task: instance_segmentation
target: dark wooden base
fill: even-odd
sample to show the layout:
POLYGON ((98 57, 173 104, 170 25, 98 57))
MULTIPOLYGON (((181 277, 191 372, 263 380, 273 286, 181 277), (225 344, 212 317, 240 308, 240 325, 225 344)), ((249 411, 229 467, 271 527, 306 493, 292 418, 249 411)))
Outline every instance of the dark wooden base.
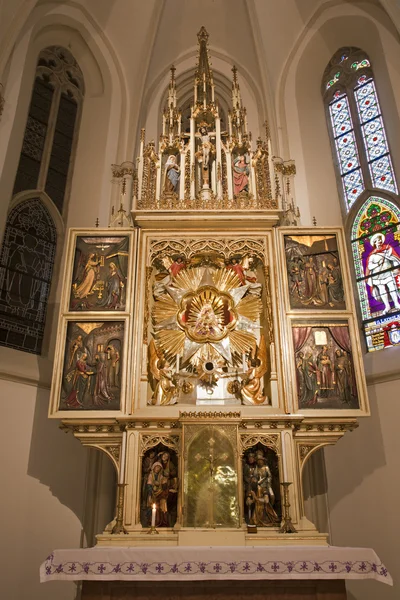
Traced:
POLYGON ((252 582, 244 581, 203 581, 161 582, 87 581, 83 582, 82 600, 179 600, 183 599, 198 600, 346 600, 345 580, 281 581, 271 581, 265 580, 252 582))

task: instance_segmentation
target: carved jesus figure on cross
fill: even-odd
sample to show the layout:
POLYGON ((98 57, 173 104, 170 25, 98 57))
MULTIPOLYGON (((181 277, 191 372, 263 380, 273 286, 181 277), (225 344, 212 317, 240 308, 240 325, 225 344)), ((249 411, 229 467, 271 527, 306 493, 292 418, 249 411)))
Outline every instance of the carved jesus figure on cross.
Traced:
POLYGON ((212 151, 213 146, 211 142, 211 136, 214 137, 216 136, 216 132, 209 132, 206 125, 201 125, 196 136, 201 139, 201 144, 202 158, 201 158, 203 169, 206 170, 208 169, 210 155, 211 149, 212 151))

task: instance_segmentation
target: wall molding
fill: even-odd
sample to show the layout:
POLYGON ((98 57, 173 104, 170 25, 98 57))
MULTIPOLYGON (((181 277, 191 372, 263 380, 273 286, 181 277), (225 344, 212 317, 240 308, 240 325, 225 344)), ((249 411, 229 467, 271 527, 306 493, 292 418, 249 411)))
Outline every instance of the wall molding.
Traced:
POLYGON ((21 375, 17 373, 4 372, 0 371, 0 380, 4 380, 12 382, 31 386, 43 389, 50 390, 51 386, 51 382, 41 381, 33 377, 28 377, 21 375))
POLYGON ((394 370, 396 371, 391 371, 379 374, 370 375, 366 377, 367 386, 377 385, 383 383, 391 381, 400 380, 400 370, 394 370))

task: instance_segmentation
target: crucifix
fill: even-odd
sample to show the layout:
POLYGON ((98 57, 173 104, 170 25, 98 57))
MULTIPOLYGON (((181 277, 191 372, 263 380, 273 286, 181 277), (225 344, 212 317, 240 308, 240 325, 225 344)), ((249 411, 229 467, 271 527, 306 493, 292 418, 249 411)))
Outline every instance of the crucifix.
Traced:
POLYGON ((211 137, 215 137, 217 132, 209 132, 206 124, 201 124, 198 131, 195 136, 200 138, 201 142, 200 150, 196 154, 197 157, 202 166, 202 173, 203 183, 202 188, 207 190, 210 186, 210 171, 209 167, 210 163, 210 155, 213 151, 214 147, 211 141, 211 137))

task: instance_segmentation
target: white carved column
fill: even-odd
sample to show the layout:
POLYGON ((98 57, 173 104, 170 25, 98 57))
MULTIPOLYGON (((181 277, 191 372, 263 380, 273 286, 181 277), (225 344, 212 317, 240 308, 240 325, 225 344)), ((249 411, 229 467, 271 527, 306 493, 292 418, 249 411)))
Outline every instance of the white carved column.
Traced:
POLYGON ((141 129, 140 142, 140 149, 138 161, 138 199, 141 200, 142 196, 143 169, 144 161, 143 154, 144 150, 145 136, 145 129, 143 128, 141 129))
POLYGON ((185 186, 185 152, 181 150, 180 157, 180 175, 179 194, 179 198, 181 201, 184 200, 185 186))
POLYGON ((129 425, 127 425, 126 475, 125 481, 126 485, 125 494, 124 526, 129 530, 142 529, 140 521, 140 506, 141 480, 140 465, 141 461, 139 458, 140 452, 139 441, 139 432, 133 429, 129 429, 129 425))
POLYGON ((216 130, 216 181, 217 185, 216 190, 216 194, 218 199, 222 198, 222 163, 221 140, 221 130, 220 119, 218 116, 215 120, 216 130))
POLYGON ((161 152, 159 152, 158 157, 158 161, 160 166, 157 170, 156 183, 156 192, 155 197, 156 201, 160 201, 161 191, 161 187, 162 179, 161 180, 162 173, 162 156, 161 152))
POLYGON ((190 147, 191 157, 190 176, 191 182, 190 180, 191 199, 194 200, 195 198, 195 178, 194 174, 195 170, 195 119, 191 116, 190 123, 190 147))
POLYGON ((227 172, 227 176, 228 197, 231 201, 233 198, 233 186, 232 165, 232 158, 231 154, 227 149, 226 154, 227 172))

